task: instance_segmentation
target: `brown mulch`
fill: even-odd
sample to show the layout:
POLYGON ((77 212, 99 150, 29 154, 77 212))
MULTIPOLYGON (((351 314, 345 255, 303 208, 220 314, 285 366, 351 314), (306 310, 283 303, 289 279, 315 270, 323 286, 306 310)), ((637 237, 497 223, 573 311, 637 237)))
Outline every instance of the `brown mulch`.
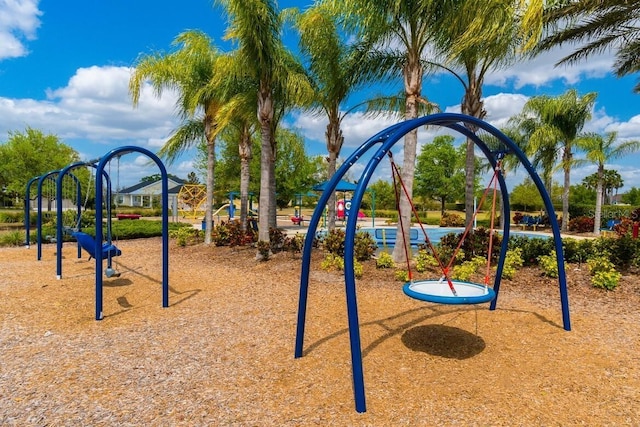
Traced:
POLYGON ((626 274, 617 290, 609 292, 591 288, 585 267, 568 266, 568 281, 572 332, 563 331, 557 281, 543 277, 537 269, 521 269, 514 280, 503 282, 496 311, 489 311, 486 306, 448 306, 425 303, 405 297, 391 271, 376 270, 373 263, 366 264, 364 278, 358 281, 358 300, 368 412, 360 414, 354 410, 349 344, 343 276, 319 269, 319 258, 314 258, 306 324, 305 357, 293 357, 299 286, 300 260, 282 252, 267 262, 255 262, 255 250, 195 246, 183 248, 170 246, 170 308, 161 308, 161 266, 159 238, 119 242, 123 253, 116 265, 122 276, 104 280, 104 320, 94 321, 95 293, 94 263, 76 259, 74 245, 65 243, 62 280, 55 279, 55 247, 46 244, 41 261, 36 261, 35 248, 0 248, 0 425, 31 426, 65 425, 262 426, 334 425, 339 426, 454 425, 638 425, 640 421, 640 283, 637 275, 626 274))

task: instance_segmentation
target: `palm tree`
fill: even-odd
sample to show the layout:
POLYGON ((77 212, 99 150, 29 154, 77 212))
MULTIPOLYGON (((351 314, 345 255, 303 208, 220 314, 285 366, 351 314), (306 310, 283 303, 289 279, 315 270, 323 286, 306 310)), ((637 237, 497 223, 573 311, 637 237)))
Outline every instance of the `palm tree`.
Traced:
MULTIPOLYGON (((366 61, 375 69, 401 74, 404 84, 404 109, 405 119, 417 118, 422 98, 421 94, 425 64, 422 58, 427 52, 434 34, 433 29, 434 22, 441 17, 440 13, 444 9, 440 1, 432 0, 390 0, 373 2, 368 0, 325 0, 333 9, 340 12, 347 29, 354 30, 362 48, 368 55, 366 61)), ((417 151, 417 129, 404 136, 404 155, 402 171, 402 178, 409 196, 402 192, 399 202, 400 216, 397 231, 399 236, 404 232, 407 240, 410 226, 411 210, 409 198, 413 192, 415 167, 417 151)), ((406 257, 402 245, 396 245, 393 254, 395 262, 404 262, 406 257)))
POLYGON ((590 119, 597 93, 591 92, 579 98, 576 89, 571 89, 556 98, 544 95, 530 98, 524 106, 521 115, 515 118, 516 123, 528 134, 529 140, 527 151, 529 155, 537 155, 544 160, 543 167, 548 173, 542 175, 549 180, 559 151, 561 151, 561 166, 564 172, 564 184, 562 200, 563 212, 562 231, 566 231, 568 226, 568 207, 570 183, 570 174, 573 157, 573 149, 576 140, 586 121, 590 119))
POLYGON ((605 164, 611 161, 622 157, 633 152, 640 150, 640 141, 632 140, 616 144, 617 136, 617 132, 609 132, 604 137, 595 133, 584 134, 576 140, 576 146, 586 152, 585 159, 575 159, 573 165, 595 164, 597 166, 596 197, 596 202, 594 218, 594 229, 593 231, 596 236, 600 235, 601 218, 605 176, 605 164))
MULTIPOLYGON (((566 44, 582 44, 576 50, 559 61, 556 65, 565 64, 572 64, 586 59, 592 55, 609 50, 616 50, 616 60, 613 66, 613 70, 619 78, 640 71, 640 40, 638 28, 638 22, 640 18, 640 0, 580 0, 582 1, 555 2, 556 6, 551 7, 545 15, 545 23, 550 34, 542 40, 539 46, 540 51, 548 50, 566 44)), ((633 89, 635 93, 640 93, 640 82, 633 89)))
MULTIPOLYGON (((475 0, 464 0, 458 2, 448 18, 440 20, 437 29, 436 46, 441 55, 446 58, 446 69, 460 81, 464 88, 464 94, 461 105, 461 112, 483 120, 487 114, 482 99, 482 86, 488 72, 510 64, 534 45, 541 30, 542 16, 542 2, 535 1, 525 2, 518 0, 502 0, 480 3, 475 0), (457 73, 456 68, 464 71, 465 79, 457 73), (479 6, 486 10, 478 10, 479 6)), ((466 163, 465 208, 467 223, 472 220, 474 208, 475 156, 475 145, 471 139, 467 139, 466 163)), ((477 131, 476 126, 466 125, 473 132, 477 131)))
MULTIPOLYGON (((166 142, 158 154, 172 162, 186 149, 205 140, 207 148, 207 164, 205 224, 211 224, 214 180, 216 128, 216 117, 222 102, 222 97, 212 89, 222 76, 216 71, 216 62, 220 55, 219 50, 213 46, 210 37, 199 31, 188 31, 180 34, 172 43, 179 48, 170 54, 155 53, 138 58, 129 83, 129 91, 132 97, 134 106, 138 105, 143 84, 148 80, 160 98, 165 89, 176 90, 178 94, 177 107, 183 120, 181 125, 166 142)), ((205 244, 211 244, 211 227, 206 227, 205 244)))
MULTIPOLYGON (((326 115, 328 122, 325 133, 328 156, 327 174, 329 179, 335 174, 337 161, 344 141, 341 125, 344 118, 360 104, 342 112, 340 107, 355 90, 375 78, 365 73, 357 55, 358 51, 354 45, 346 43, 338 30, 336 21, 331 12, 322 4, 318 4, 301 13, 296 8, 289 11, 300 34, 300 48, 307 61, 308 70, 315 89, 315 100, 313 108, 317 113, 326 115)), ((328 229, 335 229, 335 194, 328 200, 328 229)))
POLYGON ((275 130, 285 111, 293 105, 300 103, 308 96, 307 82, 301 66, 285 48, 281 39, 282 19, 278 12, 276 0, 215 0, 215 4, 224 7, 230 21, 224 38, 237 42, 237 65, 232 73, 250 78, 257 95, 257 114, 260 125, 261 149, 261 171, 259 205, 259 242, 269 242, 269 229, 276 226, 275 177, 274 173, 276 149, 275 130))

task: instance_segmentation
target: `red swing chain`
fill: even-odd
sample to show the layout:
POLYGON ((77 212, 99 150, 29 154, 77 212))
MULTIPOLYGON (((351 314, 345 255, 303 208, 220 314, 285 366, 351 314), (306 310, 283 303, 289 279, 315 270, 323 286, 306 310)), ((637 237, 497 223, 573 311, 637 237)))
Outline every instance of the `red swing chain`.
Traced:
MULTIPOLYGON (((463 234, 447 266, 445 266, 438 256, 435 248, 429 238, 424 226, 420 220, 418 213, 410 197, 395 163, 391 151, 388 154, 392 168, 392 175, 396 200, 396 205, 400 216, 400 207, 398 189, 396 183, 397 178, 409 203, 419 225, 424 235, 426 242, 439 266, 443 273, 441 280, 446 279, 449 286, 455 297, 457 293, 449 275, 457 255, 470 231, 477 216, 490 190, 493 189, 493 196, 491 214, 489 244, 486 269, 484 281, 485 287, 488 286, 491 264, 491 257, 493 246, 493 231, 495 223, 495 216, 497 196, 497 186, 498 182, 497 177, 501 170, 501 160, 499 159, 494 169, 494 173, 487 187, 484 192, 471 220, 465 229, 463 234)), ((404 227, 401 220, 400 225, 403 236, 403 242, 408 271, 409 281, 413 280, 408 253, 408 246, 404 234, 404 227)))
MULTIPOLYGON (((494 173, 487 187, 483 193, 479 203, 474 212, 471 220, 467 225, 447 266, 447 271, 450 270, 462 245, 467 237, 480 210, 483 205, 489 190, 494 189, 493 206, 491 216, 490 242, 489 255, 489 264, 490 262, 490 258, 493 234, 493 229, 495 214, 495 206, 497 187, 496 189, 497 181, 497 176, 501 169, 501 161, 499 160, 494 169, 494 173)), ((486 282, 488 279, 484 278, 486 282)))
POLYGON ((410 265, 410 260, 408 254, 408 246, 405 238, 404 227, 401 217, 398 189, 396 182, 396 176, 410 205, 417 222, 423 233, 425 240, 440 268, 443 272, 443 276, 441 280, 446 279, 449 287, 454 296, 458 295, 448 273, 448 269, 440 259, 434 246, 430 240, 411 198, 395 163, 391 152, 388 153, 392 169, 392 175, 396 202, 396 206, 399 216, 401 230, 403 237, 403 241, 405 256, 407 262, 409 281, 413 282, 412 271, 410 265))

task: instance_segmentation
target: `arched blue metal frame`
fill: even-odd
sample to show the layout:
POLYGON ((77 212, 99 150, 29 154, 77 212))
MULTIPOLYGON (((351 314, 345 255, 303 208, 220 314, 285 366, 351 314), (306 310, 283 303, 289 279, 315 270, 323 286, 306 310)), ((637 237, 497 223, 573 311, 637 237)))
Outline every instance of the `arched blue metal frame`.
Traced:
POLYGON ((39 180, 40 176, 37 176, 30 179, 27 184, 26 188, 25 199, 24 218, 25 232, 26 236, 25 237, 25 246, 30 249, 30 213, 31 209, 30 205, 31 197, 30 199, 31 186, 35 181, 39 180))
MULTIPOLYGON (((169 244, 168 229, 169 223, 168 218, 168 175, 165 167, 161 160, 153 153, 145 148, 133 146, 124 146, 112 150, 100 159, 97 165, 96 172, 96 176, 103 176, 105 167, 113 157, 119 157, 126 154, 137 152, 146 155, 160 168, 162 192, 161 197, 162 211, 161 215, 162 229, 162 307, 169 307, 169 259, 168 252, 169 244)), ((103 216, 102 212, 103 196, 103 179, 96 179, 96 228, 95 239, 96 245, 95 252, 96 272, 95 270, 96 302, 95 316, 96 320, 102 320, 103 316, 103 257, 101 248, 103 240, 103 216)), ((111 199, 106 202, 110 205, 111 199)))
POLYGON ((54 180, 53 176, 59 173, 59 170, 54 170, 46 173, 42 175, 38 178, 37 191, 37 219, 36 223, 37 257, 37 261, 41 260, 42 254, 42 187, 45 180, 48 179, 54 180))
MULTIPOLYGON (((57 252, 56 275, 57 279, 61 279, 62 275, 62 258, 63 236, 63 214, 62 205, 58 203, 57 210, 57 233, 56 237, 57 243, 57 252)), ((56 181, 56 195, 57 199, 62 200, 63 181, 64 177, 72 170, 76 168, 85 166, 89 167, 98 168, 94 161, 87 162, 81 161, 70 164, 59 171, 56 181)), ((75 179, 78 185, 77 210, 77 222, 81 217, 83 207, 81 199, 81 186, 77 177, 71 174, 75 179)), ((103 171, 103 176, 106 180, 107 184, 107 198, 111 201, 111 181, 109 176, 106 171, 103 171)), ((80 244, 77 244, 78 252, 78 259, 82 256, 81 252, 82 250, 80 244)), ((80 231, 80 227, 77 231, 80 231)))
MULTIPOLYGON (((362 199, 368 184, 376 168, 396 143, 409 132, 419 127, 428 125, 446 127, 470 138, 488 159, 492 166, 496 167, 496 156, 483 141, 465 126, 470 125, 488 132, 505 146, 509 152, 516 156, 525 168, 540 193, 549 216, 551 228, 554 237, 558 269, 558 279, 564 330, 571 330, 561 236, 553 206, 541 180, 527 158, 517 145, 496 128, 481 120, 464 114, 441 113, 406 121, 392 126, 378 133, 361 145, 343 164, 336 172, 329 182, 319 201, 310 221, 304 245, 301 272, 295 351, 295 358, 302 357, 303 351, 311 256, 313 242, 324 208, 338 183, 355 163, 372 148, 379 146, 371 158, 363 171, 351 201, 353 211, 359 211, 362 199)), ((366 408, 362 359, 354 270, 354 243, 357 226, 357 215, 347 218, 344 255, 345 269, 345 289, 346 293, 355 405, 357 412, 365 412, 366 408)), ((491 302, 490 309, 495 310, 509 237, 509 220, 504 222, 503 239, 493 288, 497 297, 491 302)), ((510 215, 507 188, 503 176, 498 173, 498 179, 503 198, 503 213, 507 219, 510 215)))

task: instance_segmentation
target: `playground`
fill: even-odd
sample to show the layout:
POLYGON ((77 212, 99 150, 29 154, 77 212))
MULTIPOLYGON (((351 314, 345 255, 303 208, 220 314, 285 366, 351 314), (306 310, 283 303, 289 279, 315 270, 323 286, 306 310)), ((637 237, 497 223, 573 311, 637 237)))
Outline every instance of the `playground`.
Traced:
POLYGON ((543 277, 538 269, 522 268, 513 280, 504 280, 497 310, 488 311, 488 304, 455 306, 427 303, 407 297, 391 271, 376 269, 373 261, 365 263, 365 274, 358 282, 358 301, 368 408, 364 414, 354 411, 343 275, 318 268, 322 254, 313 252, 304 358, 293 359, 301 258, 278 252, 270 262, 255 263, 255 250, 201 245, 180 247, 170 242, 169 307, 162 308, 161 238, 118 242, 123 254, 116 259, 120 277, 104 279, 104 320, 95 321, 95 263, 76 257, 75 244, 63 245, 64 277, 56 281, 56 245, 45 244, 41 261, 36 260, 34 248, 0 248, 0 425, 277 425, 281 426, 334 425, 372 426, 409 425, 635 425, 640 408, 640 336, 640 282, 637 275, 625 275, 616 291, 607 292, 590 287, 585 266, 566 271, 573 330, 563 330, 557 281, 543 277))

